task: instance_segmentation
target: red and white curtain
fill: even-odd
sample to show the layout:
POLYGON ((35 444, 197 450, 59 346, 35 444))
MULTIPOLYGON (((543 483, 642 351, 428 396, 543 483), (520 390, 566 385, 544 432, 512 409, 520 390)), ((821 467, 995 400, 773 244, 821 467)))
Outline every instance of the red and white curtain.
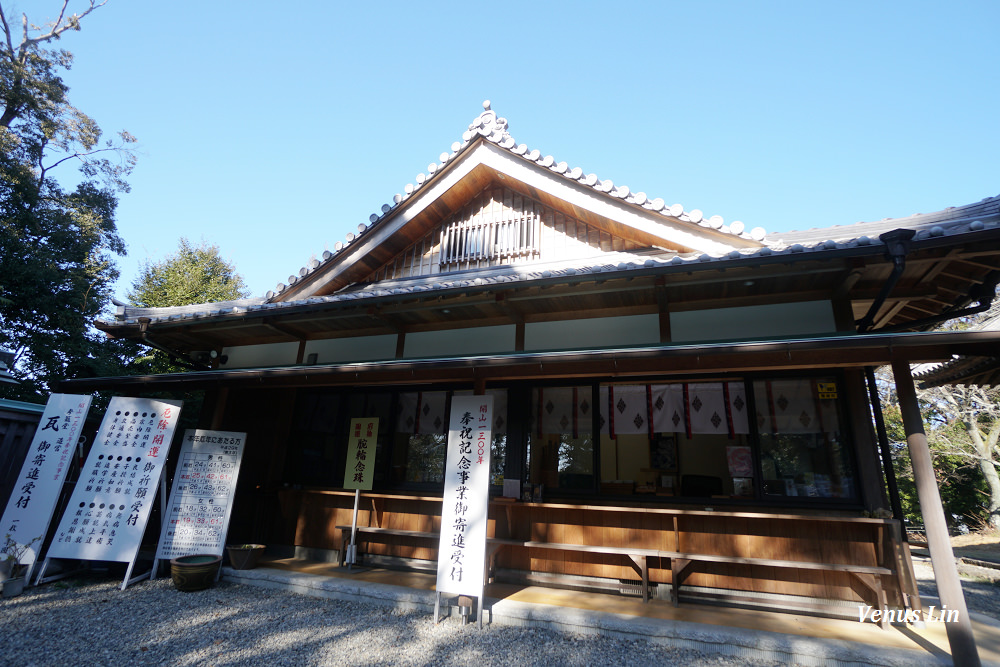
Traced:
POLYGON ((656 433, 717 434, 732 436, 749 433, 748 410, 744 385, 740 382, 720 383, 678 383, 659 385, 617 385, 601 386, 600 394, 602 433, 615 437, 620 434, 647 434, 651 436, 656 433))
POLYGON ((447 411, 448 391, 430 391, 428 392, 407 392, 399 394, 399 413, 397 425, 398 432, 422 435, 446 435, 447 427, 446 417, 447 411))
POLYGON ((802 434, 821 433, 831 428, 835 428, 836 420, 835 401, 820 401, 815 381, 808 379, 789 379, 783 380, 762 381, 755 384, 757 400, 757 414, 758 426, 761 433, 782 434, 802 434))
POLYGON ((591 389, 588 385, 582 387, 546 387, 536 389, 533 393, 534 404, 533 411, 535 430, 537 434, 567 434, 577 438, 582 433, 590 433, 592 429, 593 410, 591 389))

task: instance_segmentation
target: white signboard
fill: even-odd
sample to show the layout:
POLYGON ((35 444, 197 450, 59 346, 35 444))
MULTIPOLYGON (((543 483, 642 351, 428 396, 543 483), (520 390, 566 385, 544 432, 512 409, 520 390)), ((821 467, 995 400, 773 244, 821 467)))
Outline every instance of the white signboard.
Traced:
POLYGON ((455 396, 452 400, 444 481, 444 491, 438 560, 436 590, 440 593, 475 596, 482 607, 486 553, 488 497, 490 480, 491 428, 493 415, 493 397, 489 395, 455 396))
POLYGON ((53 511, 72 460, 79 437, 91 403, 91 396, 52 394, 48 400, 0 524, 0 550, 5 545, 7 536, 22 546, 31 544, 20 560, 22 564, 34 564, 51 520, 53 511))
POLYGON ((64 558, 86 560, 132 562, 141 543, 180 412, 180 404, 147 399, 115 397, 111 401, 46 558, 64 558))
POLYGON ((222 555, 232 509, 234 494, 246 437, 246 433, 189 429, 185 432, 171 491, 167 514, 163 524, 156 558, 166 560, 186 555, 201 554, 222 555))

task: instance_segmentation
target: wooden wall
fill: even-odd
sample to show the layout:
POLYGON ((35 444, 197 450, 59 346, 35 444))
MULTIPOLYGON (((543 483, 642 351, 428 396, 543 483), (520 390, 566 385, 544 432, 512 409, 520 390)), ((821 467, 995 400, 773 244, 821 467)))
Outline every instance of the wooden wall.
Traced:
MULTIPOLYGON (((545 503, 490 503, 489 536, 558 543, 632 545, 638 548, 756 558, 894 567, 890 521, 877 519, 740 512, 716 512, 661 508, 588 506, 545 503)), ((687 585, 743 591, 804 596, 838 600, 861 601, 847 573, 742 565, 705 563, 685 581, 687 585)), ((286 490, 280 494, 281 514, 295 525, 294 545, 333 550, 339 549, 341 536, 334 526, 351 524, 353 492, 286 490)), ((638 578, 633 568, 621 557, 591 553, 506 547, 497 554, 497 568, 530 572, 631 580, 638 578)), ((358 524, 427 532, 439 531, 441 498, 376 494, 362 496, 358 524)), ((437 552, 424 541, 400 540, 390 544, 373 543, 366 548, 369 553, 427 560, 436 560, 437 552)), ((671 578, 669 559, 650 563, 650 582, 669 583, 671 578)), ((891 576, 884 579, 890 603, 902 603, 898 583, 891 576)))

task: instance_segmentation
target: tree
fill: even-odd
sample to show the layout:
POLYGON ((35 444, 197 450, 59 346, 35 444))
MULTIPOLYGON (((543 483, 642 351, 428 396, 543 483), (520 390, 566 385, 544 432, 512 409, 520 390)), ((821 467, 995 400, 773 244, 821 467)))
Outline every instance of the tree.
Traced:
MULTIPOLYGON (((972 525, 1000 529, 1000 445, 1000 387, 945 385, 927 389, 918 389, 917 396, 947 518, 960 517, 972 525)), ((889 381, 881 383, 887 428, 894 450, 893 457, 905 513, 912 518, 918 517, 915 489, 898 406, 889 381)), ((1000 315, 1000 308, 995 307, 977 318, 954 322, 948 329, 973 328, 1000 315)))
MULTIPOLYGON (((203 241, 197 246, 193 246, 187 239, 182 237, 176 252, 161 261, 153 263, 145 262, 126 297, 131 305, 144 308, 176 306, 240 299, 248 297, 251 293, 233 264, 221 258, 218 246, 203 241)), ((168 372, 182 369, 172 363, 163 352, 152 350, 132 363, 132 371, 141 370, 145 372, 168 372)))
POLYGON ((0 345, 15 353, 13 375, 21 381, 4 389, 7 396, 36 400, 45 396, 54 382, 69 377, 118 374, 128 346, 109 344, 90 324, 110 301, 113 283, 119 277, 114 258, 125 255, 125 245, 118 233, 114 217, 120 193, 129 191, 126 179, 135 164, 134 137, 122 131, 116 139, 102 143, 99 125, 69 103, 60 72, 73 64, 69 51, 44 49, 70 31, 79 31, 82 19, 107 2, 90 1, 82 13, 67 15, 69 0, 63 0, 57 19, 39 28, 22 15, 19 34, 0 2, 0 107, 0 345), (80 171, 75 189, 66 191, 53 176, 74 163, 80 171))

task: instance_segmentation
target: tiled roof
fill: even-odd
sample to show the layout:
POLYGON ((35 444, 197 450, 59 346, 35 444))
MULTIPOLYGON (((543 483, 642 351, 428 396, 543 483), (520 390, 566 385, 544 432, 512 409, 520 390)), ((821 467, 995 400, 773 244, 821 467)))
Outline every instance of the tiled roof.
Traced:
POLYGON ((507 120, 493 112, 488 100, 483 103, 484 111, 472 122, 464 133, 461 142, 457 141, 452 144, 451 151, 441 153, 438 161, 428 165, 427 172, 418 174, 414 183, 406 185, 402 194, 396 194, 390 203, 383 204, 379 212, 371 214, 368 224, 358 224, 358 234, 349 233, 345 242, 336 243, 333 251, 324 251, 321 260, 314 260, 295 275, 289 276, 288 282, 279 284, 265 296, 270 300, 315 271, 344 251, 370 229, 391 214, 404 202, 433 180, 434 176, 452 162, 480 137, 521 158, 546 168, 568 180, 580 183, 606 195, 664 216, 759 242, 766 238, 765 229, 758 227, 748 230, 742 222, 736 221, 726 225, 723 218, 717 215, 707 217, 698 209, 686 211, 681 204, 667 205, 662 198, 651 198, 643 192, 635 192, 625 185, 615 185, 613 181, 599 178, 595 173, 585 173, 580 167, 571 167, 565 162, 515 141, 509 132, 507 120))
POLYGON ((357 233, 316 259, 263 298, 175 307, 146 309, 119 305, 114 323, 137 323, 138 318, 148 317, 152 323, 230 316, 264 310, 273 310, 344 301, 401 296, 429 291, 444 292, 519 281, 574 280, 590 274, 624 274, 653 268, 682 267, 724 268, 726 263, 744 260, 763 261, 856 249, 862 251, 882 245, 878 235, 896 228, 916 229, 915 241, 993 229, 1000 225, 1000 196, 985 199, 975 204, 896 219, 768 235, 760 227, 747 232, 739 221, 726 226, 719 215, 706 219, 699 210, 686 211, 678 204, 667 207, 662 199, 651 199, 642 193, 583 172, 523 144, 517 144, 507 130, 507 120, 497 116, 486 101, 483 112, 470 125, 461 142, 454 142, 451 153, 442 153, 439 162, 428 165, 428 174, 421 174, 399 194, 370 218, 370 224, 359 224, 357 233), (473 143, 480 136, 511 153, 623 201, 676 219, 762 242, 762 246, 739 249, 720 254, 694 253, 670 256, 646 256, 629 253, 604 253, 588 258, 543 264, 515 265, 353 285, 334 294, 287 301, 275 300, 284 290, 317 271, 370 231, 473 143))

